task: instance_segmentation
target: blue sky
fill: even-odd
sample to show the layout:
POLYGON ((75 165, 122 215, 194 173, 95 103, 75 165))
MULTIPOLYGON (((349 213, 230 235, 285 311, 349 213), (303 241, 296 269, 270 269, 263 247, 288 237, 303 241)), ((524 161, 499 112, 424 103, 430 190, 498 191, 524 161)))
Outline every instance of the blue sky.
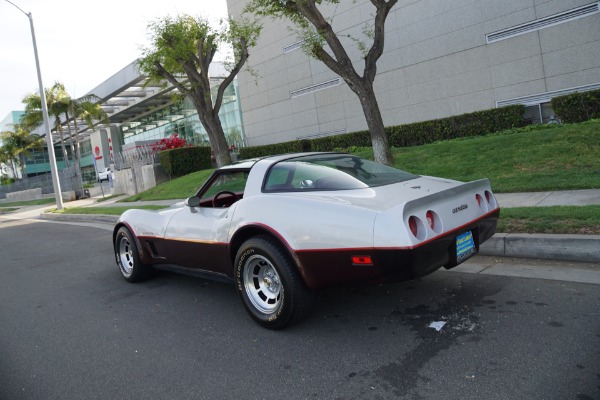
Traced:
MULTIPOLYGON (((24 11, 32 13, 44 87, 50 87, 56 81, 62 82, 73 97, 81 97, 140 56, 140 46, 146 44, 148 22, 167 15, 187 14, 205 17, 214 22, 227 15, 226 0, 174 0, 152 1, 130 0, 105 0, 101 2, 94 2, 71 0, 9 0, 24 11)), ((4 0, 0 0, 0 121, 11 111, 22 109, 21 99, 28 93, 39 91, 29 20, 26 15, 4 0)))

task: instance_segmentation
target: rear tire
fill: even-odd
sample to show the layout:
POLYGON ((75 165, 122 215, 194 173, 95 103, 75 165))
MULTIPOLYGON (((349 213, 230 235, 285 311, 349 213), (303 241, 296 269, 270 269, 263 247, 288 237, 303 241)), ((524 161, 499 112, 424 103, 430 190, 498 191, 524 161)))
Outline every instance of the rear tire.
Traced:
POLYGON ((306 288, 296 268, 289 255, 281 245, 271 238, 266 236, 259 236, 247 240, 239 249, 236 256, 234 272, 236 281, 236 286, 246 310, 259 325, 269 329, 281 329, 294 323, 306 316, 312 307, 316 296, 306 288))
POLYGON ((117 264, 122 275, 128 282, 139 282, 147 279, 151 277, 155 274, 155 270, 151 265, 143 264, 140 259, 136 240, 128 228, 122 226, 117 232, 114 245, 115 255, 117 264))

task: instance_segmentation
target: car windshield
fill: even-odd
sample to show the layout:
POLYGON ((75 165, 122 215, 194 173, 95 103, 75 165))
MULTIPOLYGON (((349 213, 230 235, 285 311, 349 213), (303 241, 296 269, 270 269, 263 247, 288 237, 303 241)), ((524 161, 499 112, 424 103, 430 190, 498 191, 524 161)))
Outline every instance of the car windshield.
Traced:
POLYGON ((299 157, 279 162, 271 167, 266 178, 264 187, 264 191, 295 191, 318 190, 337 190, 358 189, 392 184, 416 178, 416 175, 348 154, 319 154, 299 157))

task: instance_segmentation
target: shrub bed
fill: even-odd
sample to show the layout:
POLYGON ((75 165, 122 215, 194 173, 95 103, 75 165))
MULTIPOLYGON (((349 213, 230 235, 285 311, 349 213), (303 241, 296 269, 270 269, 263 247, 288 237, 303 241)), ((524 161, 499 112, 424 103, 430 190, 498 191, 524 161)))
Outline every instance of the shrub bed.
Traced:
POLYGON ((600 89, 586 92, 578 92, 563 96, 556 97, 551 100, 551 106, 554 111, 564 123, 575 123, 587 121, 587 120, 600 118, 600 89))
POLYGON ((164 150, 158 153, 160 165, 169 176, 182 176, 197 171, 211 168, 211 147, 197 146, 195 147, 185 147, 168 150, 164 150))
MULTIPOLYGON (((524 106, 520 105, 512 105, 506 107, 475 112, 446 118, 403 125, 386 127, 391 147, 408 147, 463 137, 479 136, 498 131, 525 126, 525 122, 523 118, 524 106)), ((307 140, 300 140, 260 146, 241 148, 239 154, 241 159, 251 158, 283 153, 303 151, 330 151, 341 148, 349 148, 354 146, 365 147, 371 146, 371 140, 369 130, 307 140)))

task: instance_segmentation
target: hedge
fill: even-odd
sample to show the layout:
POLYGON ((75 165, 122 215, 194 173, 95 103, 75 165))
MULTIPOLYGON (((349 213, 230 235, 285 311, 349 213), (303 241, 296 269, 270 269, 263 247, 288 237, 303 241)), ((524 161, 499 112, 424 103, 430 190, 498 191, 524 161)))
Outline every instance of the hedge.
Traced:
POLYGON ((600 118, 600 89, 591 91, 572 93, 572 94, 556 97, 551 100, 551 106, 554 111, 564 123, 574 123, 583 122, 592 119, 600 118))
MULTIPOLYGON (((446 140, 464 137, 479 136, 494 132, 523 126, 526 124, 523 118, 524 110, 524 105, 513 105, 505 107, 475 112, 446 118, 403 125, 386 127, 391 147, 406 147, 426 144, 442 140, 446 140)), ((309 140, 300 140, 261 146, 241 148, 239 153, 240 159, 244 159, 271 155, 276 154, 304 151, 330 151, 341 148, 348 148, 353 146, 368 147, 372 145, 369 131, 360 131, 351 133, 325 137, 309 140)))
POLYGON ((195 147, 186 147, 162 151, 158 153, 159 161, 161 166, 168 175, 173 176, 182 176, 197 171, 211 168, 211 148, 204 146, 197 146, 195 147))
POLYGON ((265 156, 265 155, 280 154, 311 151, 311 145, 309 140, 298 140, 294 141, 273 144, 265 146, 258 146, 239 148, 239 159, 247 159, 265 156), (267 147, 269 152, 267 153, 267 147))

